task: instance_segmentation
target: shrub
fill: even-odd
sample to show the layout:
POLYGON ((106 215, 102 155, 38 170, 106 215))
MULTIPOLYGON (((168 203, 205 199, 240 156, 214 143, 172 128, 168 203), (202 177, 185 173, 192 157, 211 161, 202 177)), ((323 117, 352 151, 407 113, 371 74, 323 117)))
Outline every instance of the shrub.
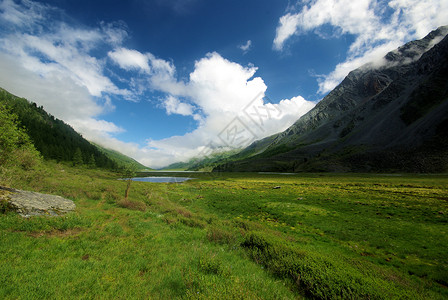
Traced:
POLYGON ((178 208, 175 210, 177 214, 184 216, 182 217, 191 218, 193 216, 191 212, 190 211, 183 208, 178 208))
POLYGON ((40 153, 36 150, 29 137, 23 128, 19 127, 18 119, 16 115, 10 112, 6 106, 1 104, 0 107, 0 165, 12 165, 10 166, 18 165, 26 170, 30 170, 36 165, 40 163, 41 159, 40 153))
POLYGON ((200 270, 201 270, 205 273, 210 274, 221 275, 225 275, 229 272, 224 268, 222 261, 216 257, 214 256, 208 257, 210 256, 204 256, 200 258, 199 265, 200 270))
POLYGON ((14 208, 9 201, 0 197, 0 213, 5 214, 3 213, 7 213, 11 211, 14 211, 14 208))
POLYGON ((212 226, 208 228, 207 233, 207 238, 209 241, 214 242, 220 244, 229 244, 233 241, 235 240, 235 236, 233 233, 221 228, 214 226, 212 226))
POLYGON ((142 202, 138 201, 134 201, 127 199, 123 199, 117 202, 117 204, 118 206, 132 210, 146 211, 146 204, 142 202))
POLYGON ((393 284, 381 278, 378 278, 377 274, 366 274, 349 263, 340 260, 340 258, 334 258, 327 256, 323 256, 315 252, 309 252, 299 249, 298 247, 279 238, 256 232, 250 232, 240 245, 248 250, 251 257, 258 263, 263 265, 274 274, 279 277, 289 279, 295 283, 297 287, 307 295, 314 298, 325 299, 382 299, 406 297, 415 297, 415 295, 399 295, 399 292, 393 284))
POLYGON ((180 216, 179 215, 178 219, 181 223, 189 227, 201 228, 205 228, 206 227, 206 223, 203 221, 199 219, 195 218, 187 218, 180 216))

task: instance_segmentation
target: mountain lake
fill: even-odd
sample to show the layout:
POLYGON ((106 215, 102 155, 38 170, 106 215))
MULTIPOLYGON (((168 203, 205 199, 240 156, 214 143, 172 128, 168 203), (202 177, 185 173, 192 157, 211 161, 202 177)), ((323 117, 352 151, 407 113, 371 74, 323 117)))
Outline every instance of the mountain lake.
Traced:
POLYGON ((134 181, 146 182, 161 183, 181 183, 194 178, 184 177, 160 177, 153 176, 149 177, 136 177, 131 179, 134 181))

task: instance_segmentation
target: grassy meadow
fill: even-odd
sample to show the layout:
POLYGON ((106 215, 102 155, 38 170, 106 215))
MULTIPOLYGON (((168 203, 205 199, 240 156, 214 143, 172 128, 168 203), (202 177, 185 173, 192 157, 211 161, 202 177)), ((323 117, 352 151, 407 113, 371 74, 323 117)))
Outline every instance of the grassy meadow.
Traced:
POLYGON ((302 174, 289 175, 244 173, 186 173, 195 179, 182 183, 160 183, 132 182, 128 200, 123 200, 127 182, 118 180, 119 174, 87 168, 75 168, 62 164, 51 163, 38 170, 3 178, 2 183, 12 187, 59 195, 74 200, 77 211, 60 218, 45 217, 21 218, 1 205, 0 224, 0 299, 68 298, 171 299, 305 299, 444 299, 448 298, 448 175, 302 174))

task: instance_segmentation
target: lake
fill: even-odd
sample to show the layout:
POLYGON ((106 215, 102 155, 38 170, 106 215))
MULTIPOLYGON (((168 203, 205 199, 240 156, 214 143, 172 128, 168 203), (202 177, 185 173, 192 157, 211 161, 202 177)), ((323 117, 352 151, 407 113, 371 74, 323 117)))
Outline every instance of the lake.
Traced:
POLYGON ((146 182, 163 183, 180 183, 194 178, 184 177, 157 177, 153 176, 151 177, 136 177, 131 179, 134 181, 146 182))

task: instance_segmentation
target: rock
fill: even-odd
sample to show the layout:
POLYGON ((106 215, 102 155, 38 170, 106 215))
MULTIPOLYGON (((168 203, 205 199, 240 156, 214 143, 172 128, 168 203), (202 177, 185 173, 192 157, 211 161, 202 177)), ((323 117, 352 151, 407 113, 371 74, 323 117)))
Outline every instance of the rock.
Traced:
POLYGON ((34 192, 12 189, 10 188, 0 187, 1 190, 7 191, 7 193, 3 193, 2 197, 4 201, 6 200, 11 208, 19 214, 24 217, 36 216, 40 215, 57 216, 62 215, 71 211, 75 210, 75 205, 73 201, 64 198, 60 196, 44 194, 34 192))

